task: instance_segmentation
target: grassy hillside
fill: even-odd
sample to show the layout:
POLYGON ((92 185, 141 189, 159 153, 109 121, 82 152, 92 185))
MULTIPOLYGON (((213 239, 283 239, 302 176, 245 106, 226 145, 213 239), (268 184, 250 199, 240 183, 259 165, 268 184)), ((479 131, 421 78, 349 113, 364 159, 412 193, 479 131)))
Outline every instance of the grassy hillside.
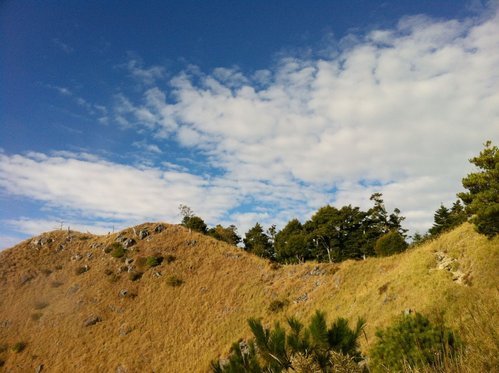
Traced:
POLYGON ((487 326, 499 326, 498 298, 499 239, 489 240, 475 233, 471 225, 466 224, 434 241, 395 256, 332 264, 311 263, 277 267, 242 250, 177 226, 164 224, 165 230, 155 233, 156 224, 150 223, 105 236, 59 231, 46 233, 0 253, 0 360, 4 361, 3 371, 32 371, 43 364, 44 371, 99 372, 188 372, 207 371, 211 360, 226 353, 233 341, 250 335, 245 319, 256 316, 267 322, 293 315, 306 320, 318 308, 326 311, 329 319, 340 316, 353 320, 360 316, 367 318, 366 338, 362 342, 364 351, 373 343, 375 329, 389 324, 394 317, 408 308, 435 317, 441 313, 449 325, 459 330, 479 353, 491 359, 498 354, 493 340, 478 344, 476 340, 483 338, 487 326), (135 262, 125 262, 125 258, 115 258, 104 250, 120 237, 133 238, 136 242, 126 254, 135 262), (147 267, 143 258, 156 255, 166 258, 158 267, 147 267), (278 299, 286 304, 281 310, 271 311, 268 307, 278 299), (140 279, 132 282, 127 266, 134 272, 144 272, 140 279), (12 347, 19 342, 27 343, 23 351, 15 352, 12 347), (150 234, 140 240, 139 232, 145 228, 150 234))

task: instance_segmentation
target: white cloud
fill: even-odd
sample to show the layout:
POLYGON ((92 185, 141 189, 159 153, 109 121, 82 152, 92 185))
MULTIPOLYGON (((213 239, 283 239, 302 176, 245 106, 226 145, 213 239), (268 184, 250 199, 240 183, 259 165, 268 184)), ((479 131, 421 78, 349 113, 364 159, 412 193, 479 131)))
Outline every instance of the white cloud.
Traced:
POLYGON ((150 219, 176 221, 178 203, 186 203, 210 223, 236 223, 242 233, 257 220, 266 225, 281 224, 294 217, 305 219, 317 208, 327 203, 369 206, 369 195, 375 191, 383 192, 388 209, 400 207, 410 229, 422 231, 428 228, 440 203, 451 204, 460 188, 460 180, 470 169, 467 159, 478 152, 486 139, 499 140, 499 20, 495 13, 487 19, 441 21, 419 16, 403 18, 394 29, 375 30, 364 36, 353 35, 338 43, 341 47, 329 58, 283 57, 274 68, 245 75, 237 69, 219 68, 207 75, 192 67, 170 79, 170 93, 152 84, 165 73, 160 69, 142 67, 141 61, 131 58, 127 66, 129 72, 147 86, 140 103, 119 94, 114 112, 115 120, 124 125, 151 132, 159 138, 168 137, 204 156, 203 162, 217 170, 216 175, 196 175, 173 163, 165 163, 165 168, 135 167, 72 155, 0 155, 0 186, 10 193, 44 201, 50 206, 84 212, 97 218, 137 221, 150 219))
POLYGON ((165 75, 165 69, 160 66, 154 66, 147 68, 143 67, 141 59, 134 57, 133 53, 126 65, 127 70, 129 71, 130 76, 139 82, 143 84, 148 85, 153 84, 157 80, 163 78, 165 75))
POLYGON ((401 20, 395 29, 375 30, 363 37, 349 37, 343 48, 330 59, 299 58, 283 57, 273 71, 259 71, 248 77, 236 69, 216 69, 209 76, 192 69, 173 78, 171 84, 174 102, 165 102, 165 93, 155 87, 146 92, 142 103, 155 117, 155 125, 182 145, 205 152, 212 166, 225 170, 225 183, 236 186, 241 196, 254 199, 255 204, 274 204, 267 212, 273 217, 272 208, 294 215, 330 201, 365 204, 372 191, 383 191, 389 206, 398 205, 407 216, 409 227, 425 230, 431 222, 433 212, 441 202, 451 202, 460 188, 460 180, 470 168, 466 159, 479 151, 485 139, 499 139, 499 20, 496 14, 484 20, 440 21, 421 16, 407 17, 401 20), (364 179, 379 181, 383 187, 362 187, 364 179), (340 190, 336 196, 326 191, 334 187, 340 190), (301 212, 293 210, 300 202, 304 206, 301 212))
POLYGON ((145 220, 164 220, 173 222, 178 221, 178 204, 185 203, 192 207, 194 211, 210 221, 222 215, 224 209, 233 207, 236 202, 233 188, 223 185, 216 180, 205 180, 199 176, 180 171, 135 167, 113 163, 98 159, 90 159, 67 153, 65 157, 59 156, 49 156, 37 153, 26 155, 12 155, 0 154, 0 187, 10 194, 28 197, 45 203, 51 207, 73 213, 82 213, 95 219, 106 219, 139 223, 145 220))

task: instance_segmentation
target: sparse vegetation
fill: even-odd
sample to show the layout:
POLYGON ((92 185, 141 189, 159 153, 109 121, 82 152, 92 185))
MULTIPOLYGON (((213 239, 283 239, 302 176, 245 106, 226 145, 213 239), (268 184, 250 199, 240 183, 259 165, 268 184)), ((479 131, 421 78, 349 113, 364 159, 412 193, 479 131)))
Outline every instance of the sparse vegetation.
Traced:
POLYGON ((159 256, 151 256, 147 257, 146 261, 146 265, 149 267, 155 267, 161 264, 163 260, 163 257, 158 255, 159 256))
POLYGON ((43 314, 39 312, 38 312, 31 314, 31 320, 36 321, 37 321, 41 318, 43 314))
POLYGON ((137 281, 142 278, 143 274, 142 272, 132 271, 134 272, 130 272, 128 276, 129 280, 133 281, 137 281))
POLYGON ((78 275, 80 275, 89 271, 89 268, 86 264, 85 266, 81 266, 76 268, 75 270, 75 274, 78 275))
POLYGON ((164 260, 165 260, 167 264, 169 264, 175 261, 176 259, 177 258, 173 255, 169 254, 165 256, 164 260))
POLYGON ((52 272, 52 270, 45 268, 41 270, 41 273, 45 275, 45 276, 49 276, 52 272))
POLYGON ((269 305, 268 310, 273 313, 275 313, 279 312, 285 308, 289 303, 290 302, 286 300, 282 300, 276 299, 278 300, 273 300, 269 305))
POLYGON ((343 355, 356 367, 355 361, 361 361, 361 355, 358 340, 364 328, 365 322, 359 318, 354 329, 349 328, 347 319, 339 318, 328 329, 324 313, 316 311, 307 328, 295 318, 287 318, 288 332, 277 322, 273 329, 268 329, 263 326, 260 320, 249 318, 248 323, 254 338, 245 344, 240 341, 233 344, 230 355, 226 362, 215 361, 211 364, 213 372, 273 372, 294 371, 298 368, 307 367, 306 372, 313 371, 324 372, 335 371, 335 365, 344 359, 335 359, 335 355, 343 355))
POLYGON ((48 307, 49 304, 47 302, 43 301, 36 301, 34 305, 34 309, 39 310, 43 309, 47 307, 48 307))
POLYGON ((12 351, 16 353, 19 353, 26 349, 27 344, 25 342, 21 341, 16 343, 12 346, 12 351))
POLYGON ((52 281, 51 283, 51 287, 53 288, 57 288, 63 285, 63 282, 59 281, 52 281))
POLYGON ((173 276, 169 276, 166 281, 169 286, 173 287, 177 287, 181 286, 184 282, 182 279, 175 275, 171 275, 173 276))
POLYGON ((124 247, 121 243, 116 242, 111 245, 111 250, 110 252, 112 257, 116 258, 120 258, 124 257, 126 253, 126 249, 124 247))
POLYGON ((414 369, 427 366, 435 368, 438 365, 443 363, 445 359, 452 359, 457 352, 460 345, 459 340, 454 333, 440 322, 435 324, 431 322, 424 316, 416 312, 415 314, 403 315, 396 320, 393 325, 383 330, 378 330, 376 333, 377 340, 370 354, 370 367, 374 372, 399 371, 406 369, 414 369))

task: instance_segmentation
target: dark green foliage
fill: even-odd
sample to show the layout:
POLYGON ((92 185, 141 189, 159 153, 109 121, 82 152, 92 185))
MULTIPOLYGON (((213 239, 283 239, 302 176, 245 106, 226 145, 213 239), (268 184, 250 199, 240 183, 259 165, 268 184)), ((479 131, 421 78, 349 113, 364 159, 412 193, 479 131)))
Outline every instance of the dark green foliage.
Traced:
POLYGON ((394 230, 380 237, 376 242, 375 251, 378 256, 387 256, 399 253, 405 250, 408 246, 403 236, 398 232, 394 230))
POLYGON ((222 365, 218 362, 212 363, 213 372, 273 372, 294 371, 297 366, 293 366, 294 357, 301 357, 309 360, 324 372, 334 371, 333 354, 343 354, 353 356, 359 361, 358 340, 366 323, 360 318, 355 329, 349 329, 346 319, 337 319, 328 329, 324 313, 317 311, 311 320, 307 328, 295 318, 288 318, 287 323, 290 331, 286 331, 278 322, 271 330, 263 327, 261 321, 256 319, 249 319, 248 323, 255 339, 249 341, 246 350, 242 351, 240 342, 234 344, 227 364, 222 365))
POLYGON ((492 145, 491 141, 487 141, 484 148, 477 157, 470 159, 470 162, 474 164, 480 171, 471 173, 462 179, 463 187, 469 191, 457 194, 462 199, 466 207, 466 210, 472 217, 471 221, 475 224, 477 231, 491 238, 499 233, 499 148, 492 145))
POLYGON ((304 261, 312 258, 310 251, 307 248, 307 233, 301 223, 297 219, 293 219, 280 231, 275 236, 275 240, 274 244, 275 248, 276 260, 280 262, 289 263, 295 263, 304 261))
POLYGON ((163 259, 163 257, 161 256, 148 256, 146 260, 146 265, 150 267, 154 267, 159 265, 162 263, 163 259))
POLYGON ((461 224, 467 220, 467 215, 464 208, 458 199, 453 205, 451 209, 449 209, 442 204, 439 209, 435 212, 434 217, 434 222, 433 226, 429 229, 428 233, 432 236, 434 236, 451 229, 461 224))
POLYGON ((216 227, 208 229, 208 235, 213 237, 218 240, 223 241, 235 246, 241 241, 241 237, 237 234, 237 230, 236 226, 232 225, 225 227, 220 225, 214 226, 216 227))
POLYGON ((433 325, 427 318, 420 314, 416 313, 402 316, 391 326, 384 330, 379 330, 376 332, 377 340, 370 354, 371 362, 371 368, 375 371, 401 371, 404 364, 412 368, 427 366, 433 366, 441 361, 445 358, 455 354, 460 344, 458 340, 452 331, 444 326, 442 322, 433 325))
POLYGON ((120 258, 124 256, 126 252, 126 250, 121 243, 115 242, 110 246, 111 250, 110 252, 112 257, 116 258, 120 258))
POLYGON ((264 258, 273 258, 274 254, 273 252, 273 248, 268 235, 264 231, 262 227, 259 223, 256 223, 254 227, 253 227, 247 232, 243 241, 245 250, 264 258))
POLYGON ((308 241, 314 258, 320 261, 340 261, 351 258, 361 258, 363 254, 368 254, 369 248, 365 245, 369 245, 368 238, 365 227, 367 214, 356 207, 349 206, 345 206, 340 209, 330 206, 326 206, 319 209, 305 225, 308 235, 308 241))
POLYGON ((25 349, 27 345, 26 343, 21 341, 22 342, 18 342, 13 345, 12 350, 13 352, 17 353, 21 352, 25 349))
POLYGON ((195 216, 185 216, 182 221, 182 225, 187 228, 204 234, 207 233, 207 226, 202 218, 199 217, 194 215, 195 216))

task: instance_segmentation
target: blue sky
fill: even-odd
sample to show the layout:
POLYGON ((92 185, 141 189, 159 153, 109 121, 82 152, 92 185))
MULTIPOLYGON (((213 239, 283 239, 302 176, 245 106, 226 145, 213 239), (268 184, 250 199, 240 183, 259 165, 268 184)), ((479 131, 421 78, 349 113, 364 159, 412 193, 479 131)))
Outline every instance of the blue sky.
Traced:
POLYGON ((499 140, 499 25, 496 1, 348 1, 187 1, 129 2, 3 1, 0 6, 0 246, 5 248, 24 238, 62 225, 102 233, 151 220, 178 222, 178 205, 187 204, 210 224, 236 224, 241 234, 256 222, 281 226, 291 218, 307 219, 319 206, 352 204, 367 208, 371 192, 382 191, 388 208, 400 207, 410 230, 423 232, 431 225, 434 211, 443 203, 452 203, 462 178, 471 168, 466 159, 479 152, 486 139, 499 140))

